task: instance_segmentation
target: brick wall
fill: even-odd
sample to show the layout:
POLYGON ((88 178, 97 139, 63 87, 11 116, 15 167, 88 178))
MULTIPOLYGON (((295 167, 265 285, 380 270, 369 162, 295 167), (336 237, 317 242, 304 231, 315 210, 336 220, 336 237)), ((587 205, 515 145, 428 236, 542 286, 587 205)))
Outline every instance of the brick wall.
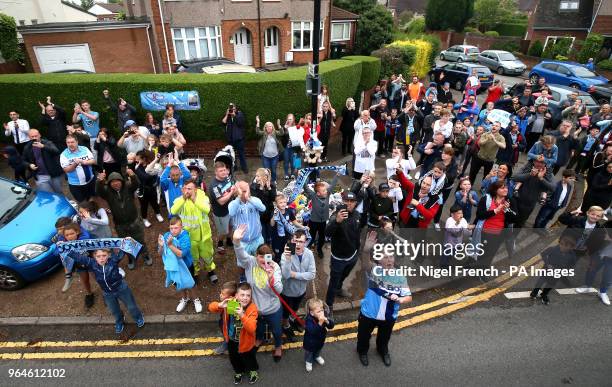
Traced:
POLYGON ((168 52, 170 59, 171 67, 175 62, 174 46, 172 40, 172 36, 169 22, 161 23, 161 18, 158 5, 156 0, 151 0, 151 20, 155 27, 153 31, 154 38, 152 39, 154 44, 157 44, 157 50, 161 59, 161 71, 157 71, 165 73, 171 72, 168 65, 168 58, 166 50, 163 31, 165 30, 168 52))
POLYGON ((612 15, 604 15, 600 14, 596 19, 592 30, 593 32, 601 34, 612 34, 612 15))
POLYGON ((25 47, 35 73, 41 71, 34 52, 34 46, 77 44, 88 43, 96 72, 101 73, 153 73, 153 68, 147 37, 146 28, 125 28, 117 29, 70 32, 60 32, 29 34, 23 34, 25 47))
POLYGON ((20 64, 16 61, 9 61, 11 62, 0 63, 0 74, 7 74, 22 73, 26 72, 26 71, 25 67, 20 64))
POLYGON ((572 31, 550 30, 532 30, 534 31, 530 34, 531 38, 530 37, 531 42, 538 40, 544 45, 546 41, 547 36, 564 36, 575 37, 575 40, 585 40, 587 33, 586 31, 572 31))
POLYGON ((488 50, 494 44, 500 42, 500 43, 509 42, 515 42, 520 48, 522 39, 519 37, 492 37, 468 33, 465 36, 465 44, 472 45, 479 47, 480 51, 488 50))

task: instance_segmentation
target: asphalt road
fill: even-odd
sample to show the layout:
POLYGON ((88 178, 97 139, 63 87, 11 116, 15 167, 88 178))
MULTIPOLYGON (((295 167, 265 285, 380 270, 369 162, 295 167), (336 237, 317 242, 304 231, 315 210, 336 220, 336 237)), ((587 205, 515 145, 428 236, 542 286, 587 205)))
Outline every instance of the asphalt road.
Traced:
MULTIPOLYGON (((552 386, 571 384, 582 386, 609 385, 612 368, 609 359, 612 342, 612 326, 610 322, 610 308, 604 306, 592 295, 573 295, 563 296, 553 293, 551 305, 545 306, 527 299, 509 300, 500 296, 450 315, 425 322, 394 333, 391 343, 392 367, 386 368, 371 348, 370 366, 365 368, 358 362, 354 340, 326 344, 323 354, 327 362, 324 367, 316 366, 310 375, 303 368, 302 351, 298 349, 287 350, 280 364, 273 363, 269 353, 260 353, 258 357, 261 377, 259 385, 374 385, 403 386, 409 384, 421 386, 455 385, 464 386, 521 386, 525 385, 552 386)), ((93 360, 0 361, 0 385, 63 385, 67 386, 98 385, 150 386, 165 385, 231 385, 233 374, 227 357, 192 357, 182 358, 93 360), (9 368, 50 368, 65 369, 65 379, 8 379, 9 368)), ((57 329, 55 335, 62 337, 61 331, 57 329)))

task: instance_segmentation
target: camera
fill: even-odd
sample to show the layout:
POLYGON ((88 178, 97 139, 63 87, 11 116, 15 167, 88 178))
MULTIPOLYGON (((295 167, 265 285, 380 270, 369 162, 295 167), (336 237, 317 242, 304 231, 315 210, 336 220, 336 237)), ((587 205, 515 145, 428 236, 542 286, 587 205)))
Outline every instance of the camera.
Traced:
POLYGON ((287 245, 289 249, 291 254, 294 255, 296 251, 296 244, 292 242, 288 242, 287 245))
POLYGON ((345 210, 347 210, 347 205, 343 203, 337 206, 337 211, 339 212, 345 210))

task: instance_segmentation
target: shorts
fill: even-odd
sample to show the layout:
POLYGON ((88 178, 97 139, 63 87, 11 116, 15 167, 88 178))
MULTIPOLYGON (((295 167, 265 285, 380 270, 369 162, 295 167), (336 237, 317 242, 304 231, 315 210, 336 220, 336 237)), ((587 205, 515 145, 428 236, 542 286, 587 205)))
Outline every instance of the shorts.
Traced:
POLYGON ((224 235, 229 233, 229 228, 230 218, 229 214, 225 216, 221 217, 219 217, 213 214, 213 219, 215 226, 218 235, 224 235))

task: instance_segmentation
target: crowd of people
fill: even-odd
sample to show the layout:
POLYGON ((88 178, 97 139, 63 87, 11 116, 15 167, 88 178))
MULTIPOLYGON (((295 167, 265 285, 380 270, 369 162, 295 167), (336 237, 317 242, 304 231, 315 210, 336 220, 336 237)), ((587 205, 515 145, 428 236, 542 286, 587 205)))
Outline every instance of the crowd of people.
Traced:
MULTIPOLYGON (((483 106, 477 105, 477 78, 456 101, 443 78, 426 86, 416 75, 408 81, 396 74, 376 85, 368 106, 360 109, 350 97, 337 115, 326 85, 319 96, 315 128, 311 114, 286 116, 285 122, 255 122, 261 165, 251 180, 245 154, 247 118, 237 105, 230 104, 220 122, 225 126, 230 158, 214 158, 210 177, 206 179, 201 161, 186 158, 185 120, 168 104, 160 122, 149 112, 139 125, 140 112, 123 98, 112 99, 108 90, 102 92, 118 127, 106 128, 100 126, 100 116, 86 99, 74 104, 72 117, 49 96, 41 106, 40 124, 44 137, 14 110, 3 128, 14 143, 3 150, 17 180, 34 181, 37 189, 63 194, 65 179, 71 196, 78 202, 80 219, 58 218, 56 243, 113 237, 129 238, 143 245, 136 256, 128 254, 127 268, 132 271, 140 258, 147 267, 153 265, 153 255, 144 238, 153 222, 167 223, 167 231, 155 239, 166 274, 165 284, 180 296, 176 312, 183 313, 191 302, 196 313, 204 311, 196 286, 207 278, 213 285, 219 282, 214 259, 233 249, 240 278, 223 278, 219 301, 209 304, 208 311, 219 314, 224 343, 216 351, 228 351, 238 384, 246 376, 251 384, 258 380, 257 350, 271 333, 274 361, 281 361, 283 339, 296 340, 295 331, 304 331, 305 369, 312 372, 313 364, 325 364, 321 353, 327 330, 334 328, 333 310, 336 297, 352 297, 344 283, 359 261, 366 262, 369 283, 360 308, 357 349, 361 363, 367 367, 369 342, 373 329, 378 328, 376 346, 384 365, 391 366, 388 344, 401 304, 413 300, 406 277, 375 276, 373 267, 394 268, 396 256, 389 254, 374 262, 367 254, 372 245, 394 237, 393 229, 443 230, 445 242, 458 243, 468 237, 485 243, 484 253, 475 263, 476 268, 489 266, 503 242, 511 253, 517 237, 539 205, 533 226, 542 235, 557 213, 567 207, 577 179, 584 181, 586 189, 581 207, 561 215, 558 221, 580 231, 563 238, 559 252, 546 252, 545 257, 568 256, 549 265, 575 265, 574 250, 593 261, 584 283, 590 287, 598 270, 604 270, 599 296, 604 304, 611 305, 606 292, 612 280, 612 260, 590 232, 603 226, 603 218, 612 201, 612 113, 607 103, 592 115, 575 93, 564 102, 560 123, 547 108, 551 94, 543 78, 533 85, 527 81, 515 87, 511 95, 499 81, 490 86, 483 106), (341 171, 327 184, 321 171, 302 190, 307 204, 298 206, 284 186, 294 184, 309 150, 323 146, 316 158, 305 163, 311 166, 324 166, 335 143, 329 141, 338 119, 340 154, 351 159, 351 184, 341 185, 341 171), (316 276, 316 259, 323 260, 326 242, 330 244, 330 275, 324 301, 312 296, 306 303, 306 318, 297 315, 316 276), (492 118, 494 109, 508 113, 507 122, 492 118), (279 162, 283 162, 284 184, 277 177, 279 162), (450 209, 450 216, 442 222, 445 207, 450 209)), ((145 322, 118 264, 125 254, 104 249, 64 259, 65 280, 62 292, 70 291, 74 273, 79 273, 88 309, 95 301, 88 273, 100 284, 107 307, 115 317, 117 334, 125 328, 119 301, 124 303, 139 328, 145 322)), ((542 279, 531 294, 548 304, 551 284, 542 279)), ((441 268, 459 264, 451 255, 439 259, 441 268)))

